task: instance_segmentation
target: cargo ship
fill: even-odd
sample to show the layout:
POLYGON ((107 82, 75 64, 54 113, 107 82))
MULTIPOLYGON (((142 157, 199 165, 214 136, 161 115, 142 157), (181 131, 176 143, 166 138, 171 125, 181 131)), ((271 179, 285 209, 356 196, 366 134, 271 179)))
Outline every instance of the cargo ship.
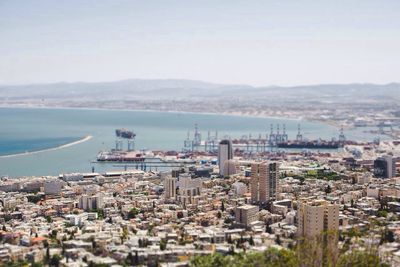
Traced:
POLYGON ((136 135, 133 131, 128 130, 124 128, 120 129, 116 129, 115 132, 116 136, 120 138, 130 139, 134 139, 136 135))
POLYGON ((100 162, 144 162, 146 158, 147 157, 143 154, 139 152, 135 151, 118 151, 112 150, 114 151, 102 151, 98 153, 97 157, 97 161, 100 162))
POLYGON ((301 149, 337 149, 341 147, 342 147, 342 143, 338 141, 328 141, 318 140, 314 140, 312 141, 290 141, 277 143, 277 147, 280 148, 301 149))
POLYGON ((117 137, 115 145, 116 144, 115 148, 107 151, 101 151, 97 154, 96 161, 99 162, 109 162, 122 163, 120 162, 129 163, 137 163, 146 161, 148 159, 155 159, 154 153, 151 151, 139 150, 135 150, 134 146, 135 144, 135 140, 136 134, 132 131, 128 130, 124 128, 120 128, 115 130, 116 137, 117 137), (127 151, 122 147, 125 140, 127 144, 127 151))

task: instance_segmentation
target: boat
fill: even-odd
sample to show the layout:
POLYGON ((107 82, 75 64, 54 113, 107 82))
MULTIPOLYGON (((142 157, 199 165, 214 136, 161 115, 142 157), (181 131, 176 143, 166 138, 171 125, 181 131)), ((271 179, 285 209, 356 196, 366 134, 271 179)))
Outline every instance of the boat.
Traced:
POLYGON ((337 149, 341 147, 341 143, 337 141, 326 141, 316 140, 314 141, 293 141, 281 142, 277 143, 277 147, 280 148, 285 148, 304 149, 337 149))
POLYGON ((114 150, 112 151, 102 151, 98 153, 97 157, 97 161, 100 162, 144 162, 146 158, 142 153, 133 151, 118 151, 114 150))
POLYGON ((136 134, 132 131, 128 130, 124 128, 120 128, 122 129, 117 129, 115 130, 116 136, 122 138, 131 139, 135 138, 136 134))

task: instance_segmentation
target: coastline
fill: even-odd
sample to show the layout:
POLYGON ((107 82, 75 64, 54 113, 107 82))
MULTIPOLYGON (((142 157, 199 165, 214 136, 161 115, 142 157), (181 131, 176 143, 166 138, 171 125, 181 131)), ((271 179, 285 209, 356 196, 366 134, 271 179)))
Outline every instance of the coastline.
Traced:
POLYGON ((19 153, 15 154, 4 155, 0 156, 0 159, 5 158, 10 158, 15 157, 24 156, 42 153, 46 152, 59 150, 70 147, 76 145, 80 144, 89 140, 93 138, 93 136, 92 135, 88 135, 83 138, 80 139, 66 144, 55 147, 39 150, 35 151, 19 153))
POLYGON ((122 109, 114 108, 85 107, 77 107, 55 106, 42 106, 20 105, 16 106, 10 105, 0 105, 0 108, 17 108, 25 109, 23 108, 41 109, 49 109, 72 110, 94 110, 107 111, 123 111, 154 112, 161 112, 181 114, 190 114, 213 115, 218 115, 238 117, 258 118, 273 119, 282 119, 296 121, 304 121, 321 123, 327 125, 340 129, 341 125, 333 121, 319 120, 319 119, 303 117, 280 116, 276 116, 264 114, 250 114, 246 112, 239 111, 227 112, 207 112, 193 111, 171 110, 143 109, 138 109, 120 108, 122 109))

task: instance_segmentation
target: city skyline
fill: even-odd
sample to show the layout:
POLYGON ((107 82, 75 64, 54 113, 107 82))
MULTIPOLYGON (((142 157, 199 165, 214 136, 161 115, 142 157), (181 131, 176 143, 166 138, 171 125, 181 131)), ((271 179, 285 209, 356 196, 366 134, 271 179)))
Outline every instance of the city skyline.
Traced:
POLYGON ((30 267, 114 266, 247 267, 360 266, 379 267, 400 266, 400 82, 397 71, 400 67, 400 15, 400 2, 395 0, 283 1, 270 0, 170 1, 109 0, 63 1, 37 0, 16 1, 4 0, 0 2, 0 190, 0 266, 30 267))

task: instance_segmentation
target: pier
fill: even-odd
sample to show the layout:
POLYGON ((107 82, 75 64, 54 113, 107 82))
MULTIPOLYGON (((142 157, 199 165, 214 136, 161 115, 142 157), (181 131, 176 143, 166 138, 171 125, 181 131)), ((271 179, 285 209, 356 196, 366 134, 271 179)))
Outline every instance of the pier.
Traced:
MULTIPOLYGON (((238 150, 249 152, 267 152, 276 150, 280 148, 284 149, 288 148, 303 149, 337 149, 343 146, 347 142, 342 127, 337 139, 333 138, 329 141, 320 139, 314 140, 304 140, 300 124, 298 126, 298 132, 295 140, 289 140, 285 124, 281 125, 277 124, 275 132, 274 125, 270 124, 270 133, 262 134, 261 132, 257 137, 253 137, 252 134, 244 135, 240 138, 232 139, 228 137, 223 139, 230 139, 234 148, 238 150)), ((189 152, 202 151, 210 153, 216 153, 218 150, 218 145, 220 141, 218 138, 218 132, 216 131, 214 135, 211 135, 209 130, 206 140, 202 140, 201 134, 197 124, 195 124, 193 138, 190 137, 190 132, 187 133, 187 137, 184 141, 183 152, 189 152)))

